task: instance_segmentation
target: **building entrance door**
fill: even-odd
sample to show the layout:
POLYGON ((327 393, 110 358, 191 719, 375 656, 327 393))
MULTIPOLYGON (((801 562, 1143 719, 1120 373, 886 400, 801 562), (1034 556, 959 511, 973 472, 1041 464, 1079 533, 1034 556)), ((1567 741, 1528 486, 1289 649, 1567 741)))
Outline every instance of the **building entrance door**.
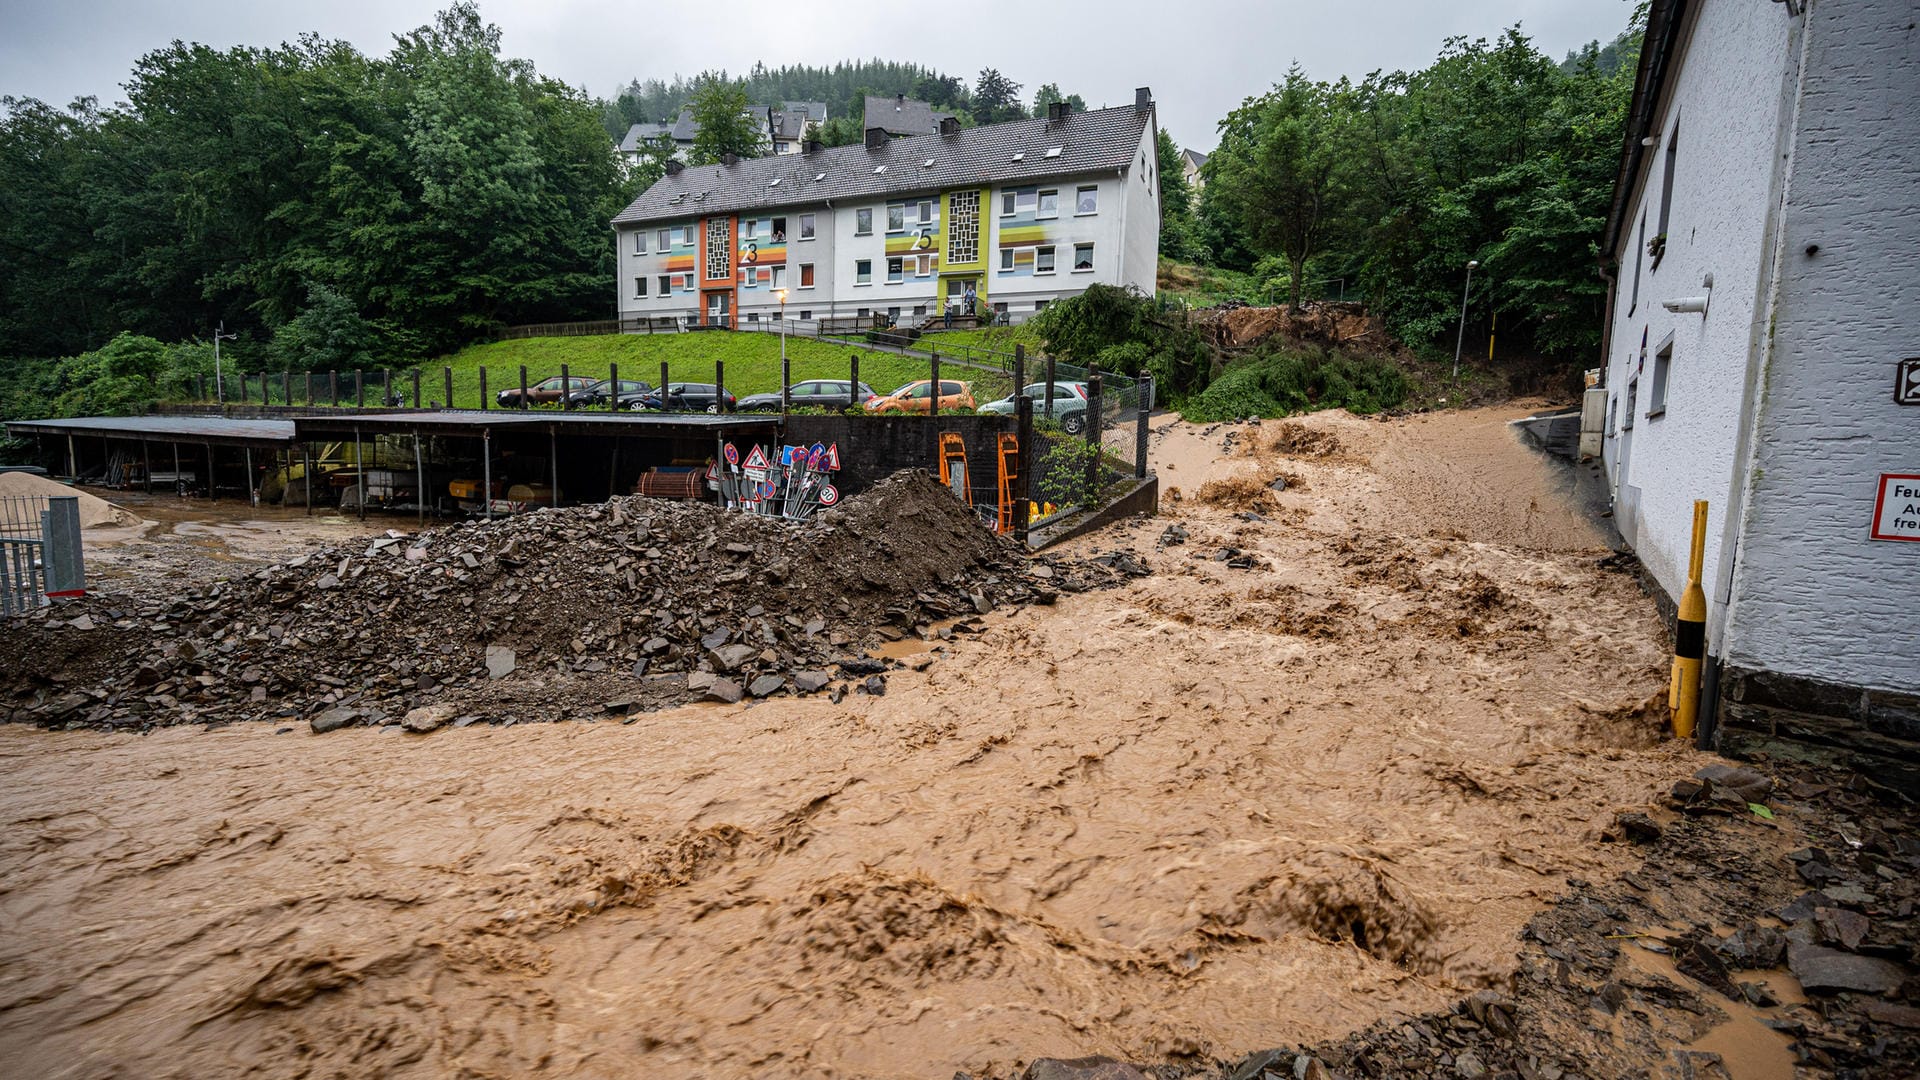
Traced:
POLYGON ((707 325, 725 327, 730 326, 730 306, 731 296, 729 292, 722 291, 709 293, 707 297, 707 325))

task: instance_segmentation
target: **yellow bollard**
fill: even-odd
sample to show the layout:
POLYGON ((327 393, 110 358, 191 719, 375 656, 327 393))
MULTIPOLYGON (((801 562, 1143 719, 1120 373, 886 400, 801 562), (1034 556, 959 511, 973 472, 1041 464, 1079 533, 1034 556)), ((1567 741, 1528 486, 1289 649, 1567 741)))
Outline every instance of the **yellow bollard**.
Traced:
POLYGON ((1675 633, 1675 652, 1670 683, 1670 707, 1672 711, 1674 735, 1687 739, 1693 735, 1697 720, 1701 671, 1704 655, 1707 607, 1701 583, 1709 503, 1698 499, 1694 504, 1694 512, 1688 578, 1678 609, 1675 633))

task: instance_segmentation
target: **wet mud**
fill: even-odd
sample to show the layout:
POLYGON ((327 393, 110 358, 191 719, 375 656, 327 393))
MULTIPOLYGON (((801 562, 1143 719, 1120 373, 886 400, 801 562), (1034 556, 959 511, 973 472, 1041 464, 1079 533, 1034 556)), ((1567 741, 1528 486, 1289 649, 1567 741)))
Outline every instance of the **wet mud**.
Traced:
POLYGON ((1445 482, 1447 471, 1396 479, 1403 463, 1505 432, 1483 414, 1461 414, 1480 434, 1323 415, 1304 425, 1327 436, 1242 454, 1222 447, 1227 431, 1162 425, 1153 440, 1164 483, 1188 488, 1273 467, 1299 475, 1269 514, 1187 501, 1085 543, 1131 548, 1155 573, 1122 587, 992 616, 891 673, 887 694, 676 708, 613 722, 446 729, 424 736, 360 727, 315 737, 302 724, 160 729, 142 736, 0 728, 0 1054, 24 1075, 928 1077, 1014 1075, 1037 1056, 1204 1063, 1258 1047, 1336 1039, 1372 1023, 1430 1013, 1515 974, 1515 934, 1578 879, 1609 879, 1638 864, 1625 845, 1601 842, 1617 817, 1698 767, 1703 755, 1659 737, 1666 654, 1652 606, 1573 516, 1554 522, 1554 476, 1514 442, 1513 489, 1468 485, 1478 516, 1425 515, 1407 490, 1445 482))

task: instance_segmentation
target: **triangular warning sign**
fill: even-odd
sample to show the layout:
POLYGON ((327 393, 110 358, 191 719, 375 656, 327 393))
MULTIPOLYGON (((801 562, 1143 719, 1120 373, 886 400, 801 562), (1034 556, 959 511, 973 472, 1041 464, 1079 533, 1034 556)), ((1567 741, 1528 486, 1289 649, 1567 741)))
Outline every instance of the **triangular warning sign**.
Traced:
POLYGON ((769 467, 769 460, 763 447, 755 443, 749 453, 743 467, 747 469, 765 469, 769 467))
POLYGON ((718 462, 710 460, 706 470, 706 477, 710 480, 718 479, 718 462))
POLYGON ((837 450, 837 443, 828 446, 825 462, 825 469, 828 471, 835 471, 839 470, 841 466, 837 450))

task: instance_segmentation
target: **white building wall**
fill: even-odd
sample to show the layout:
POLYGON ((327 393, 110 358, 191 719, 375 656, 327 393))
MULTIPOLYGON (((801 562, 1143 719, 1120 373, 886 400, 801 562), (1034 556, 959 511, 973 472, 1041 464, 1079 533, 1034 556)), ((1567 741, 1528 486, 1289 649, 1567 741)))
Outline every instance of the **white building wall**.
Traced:
POLYGON ((1694 499, 1711 502, 1704 580, 1711 600, 1718 603, 1721 545, 1753 339, 1763 267, 1790 21, 1783 6, 1735 0, 1704 0, 1685 42, 1660 123, 1660 144, 1647 151, 1620 254, 1607 365, 1608 418, 1604 457, 1615 495, 1616 524, 1654 578, 1676 600, 1685 586, 1694 499), (1658 231, 1668 146, 1676 147, 1666 250, 1656 269, 1645 242, 1658 231), (1701 281, 1709 273, 1715 280, 1707 315, 1668 312, 1661 301, 1706 294, 1701 281), (1652 412, 1656 355, 1671 334, 1665 413, 1652 412))
POLYGON ((1140 144, 1136 149, 1136 163, 1124 182, 1126 194, 1124 206, 1124 263, 1118 284, 1132 285, 1149 297, 1157 294, 1158 246, 1161 220, 1160 185, 1156 120, 1145 126, 1140 144))
POLYGON ((1878 474, 1920 472, 1920 407, 1899 407, 1893 397, 1896 361, 1920 354, 1920 88, 1920 41, 1911 0, 1820 0, 1808 6, 1806 77, 1792 153, 1779 304, 1761 407, 1730 626, 1729 663, 1865 687, 1920 692, 1920 629, 1912 596, 1920 573, 1920 544, 1868 539, 1878 474))
POLYGON ((694 219, 652 222, 644 226, 625 225, 616 229, 618 311, 621 318, 693 317, 697 310, 697 292, 677 288, 664 295, 660 289, 660 277, 669 274, 670 260, 675 253, 684 258, 696 250, 697 245, 662 246, 659 242, 659 231, 680 226, 694 227, 694 219), (645 253, 635 253, 634 237, 637 232, 643 234, 647 240, 645 253), (648 284, 646 297, 638 297, 634 284, 634 278, 644 278, 648 284))
POLYGON ((1016 318, 1032 315, 1036 304, 1082 293, 1091 283, 1119 284, 1123 279, 1126 254, 1123 248, 1127 176, 1103 175, 998 187, 991 189, 987 231, 989 300, 994 304, 1007 303, 1006 312, 1016 318), (1025 212, 1005 213, 1005 195, 1032 189, 1057 191, 1060 205, 1055 217, 1041 219, 1025 212), (1051 274, 1039 272, 1017 256, 1019 250, 1043 245, 1054 248, 1055 270, 1051 274), (1085 271, 1074 270, 1075 246, 1093 244, 1093 269, 1085 271), (1090 214, 1078 213, 1078 195, 1084 186, 1096 189, 1096 210, 1090 214), (1005 269, 1003 253, 1016 251, 1016 266, 1005 269))

